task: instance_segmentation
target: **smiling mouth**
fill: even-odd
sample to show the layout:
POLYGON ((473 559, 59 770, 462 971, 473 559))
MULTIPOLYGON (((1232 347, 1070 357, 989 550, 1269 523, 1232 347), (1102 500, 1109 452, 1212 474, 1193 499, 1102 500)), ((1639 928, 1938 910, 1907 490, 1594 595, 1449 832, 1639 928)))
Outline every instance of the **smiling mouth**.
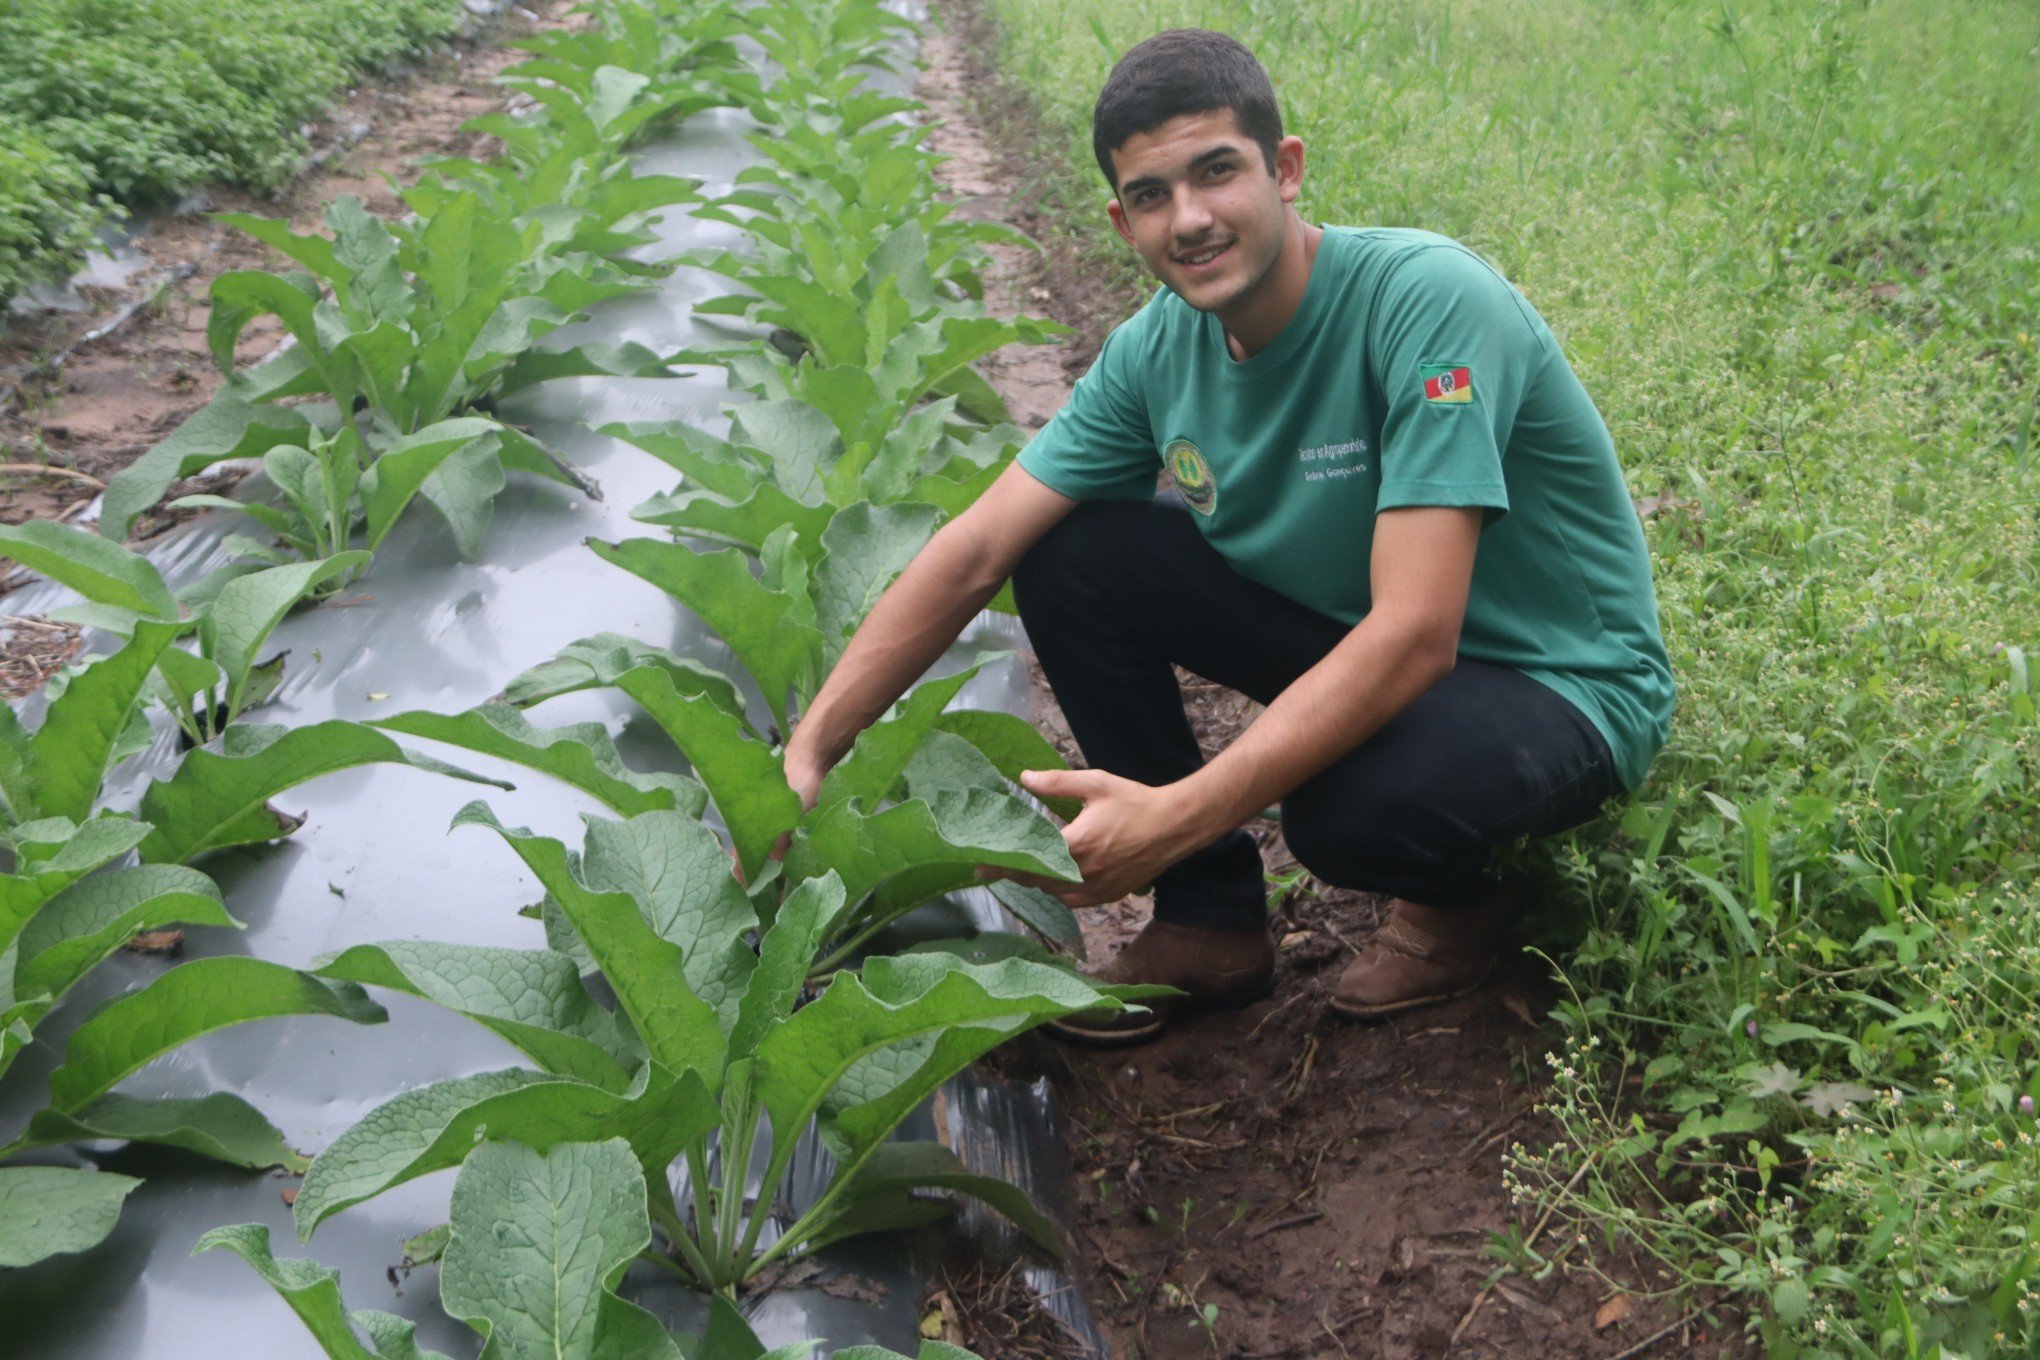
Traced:
POLYGON ((1176 255, 1175 262, 1193 268, 1200 268, 1210 264, 1229 250, 1233 242, 1229 241, 1218 245, 1207 247, 1196 252, 1176 255))

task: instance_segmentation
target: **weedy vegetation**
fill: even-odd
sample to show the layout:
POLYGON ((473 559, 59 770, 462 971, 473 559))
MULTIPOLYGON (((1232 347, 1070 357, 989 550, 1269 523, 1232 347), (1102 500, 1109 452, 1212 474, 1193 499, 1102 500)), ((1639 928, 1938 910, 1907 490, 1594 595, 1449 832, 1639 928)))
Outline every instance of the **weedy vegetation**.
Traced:
POLYGON ((93 240, 92 229, 124 207, 151 209, 210 182, 267 190, 279 188, 301 167, 307 150, 303 127, 354 79, 454 34, 468 19, 460 0, 135 0, 13 0, 0 13, 0 247, 0 304, 29 284, 74 269, 93 240))
MULTIPOLYGON (((2040 1343, 2040 1127, 2040 723, 2034 714, 2040 590, 2035 326, 2040 316, 2040 126, 2029 115, 2034 11, 1988 3, 1955 25, 1926 3, 1598 4, 1394 9, 1342 0, 1284 7, 1112 0, 1088 29, 1041 0, 997 0, 1009 70, 1039 98, 1058 139, 1049 154, 1089 174, 1088 102, 1118 49, 1162 27, 1196 23, 1232 31, 1263 57, 1312 156, 1301 209, 1313 220, 1426 227, 1461 238, 1494 259, 1552 322, 1614 431, 1655 558, 1662 617, 1682 695, 1671 744, 1640 795, 1536 864, 1555 914, 1542 941, 1566 981, 1549 1137, 1511 1154, 1511 1181, 1529 1203, 1556 1209, 1569 1266, 1644 1254, 1642 1288, 1737 1302, 1776 1357, 2029 1356, 2040 1343)), ((1069 181, 1063 230, 1099 235, 1095 183, 1069 181)))

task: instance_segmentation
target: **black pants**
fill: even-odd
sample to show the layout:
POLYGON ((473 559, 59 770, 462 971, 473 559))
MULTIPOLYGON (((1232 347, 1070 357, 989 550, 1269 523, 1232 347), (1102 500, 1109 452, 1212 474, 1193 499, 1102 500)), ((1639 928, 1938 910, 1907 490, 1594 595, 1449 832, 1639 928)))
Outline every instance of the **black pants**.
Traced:
MULTIPOLYGON (((1031 548, 1013 578, 1020 612, 1047 677, 1090 766, 1154 786, 1194 773, 1203 760, 1184 711, 1172 663, 1266 704, 1329 652, 1349 628, 1235 572, 1203 538, 1186 509, 1164 502, 1105 501, 1082 504, 1031 548)), ((1489 868, 1495 849, 1519 837, 1550 834, 1587 821, 1621 787, 1607 745, 1588 719, 1565 698, 1510 667, 1465 660, 1365 742, 1283 799, 1281 828, 1291 851, 1315 876, 1333 885, 1380 892, 1443 909, 1468 904, 1493 891, 1489 868)), ((1213 928, 1256 928, 1266 915, 1262 868, 1256 845, 1245 831, 1233 831, 1164 872, 1156 882, 1156 916, 1175 923, 1213 928)))

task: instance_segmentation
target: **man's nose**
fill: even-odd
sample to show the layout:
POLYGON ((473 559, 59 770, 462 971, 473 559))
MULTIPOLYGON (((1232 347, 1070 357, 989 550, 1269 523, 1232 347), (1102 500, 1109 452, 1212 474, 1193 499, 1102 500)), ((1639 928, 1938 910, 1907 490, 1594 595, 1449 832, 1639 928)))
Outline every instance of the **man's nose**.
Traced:
POLYGON ((1187 243, 1195 242, 1203 237, 1213 224, 1214 218, 1202 195, 1194 185, 1184 184, 1178 188, 1174 196, 1172 229, 1178 239, 1187 243))

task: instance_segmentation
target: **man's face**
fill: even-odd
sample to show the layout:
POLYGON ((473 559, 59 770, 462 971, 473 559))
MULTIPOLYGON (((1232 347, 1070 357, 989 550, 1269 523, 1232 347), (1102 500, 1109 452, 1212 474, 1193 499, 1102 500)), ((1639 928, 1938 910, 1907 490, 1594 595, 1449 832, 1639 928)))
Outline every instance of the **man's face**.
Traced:
POLYGON ((1230 109, 1178 116, 1127 140, 1112 152, 1120 187, 1108 210, 1115 226, 1161 281, 1197 310, 1225 314, 1247 304, 1283 251, 1289 207, 1301 186, 1303 158, 1302 142, 1292 137, 1280 141, 1272 173, 1259 146, 1240 130, 1230 109))

